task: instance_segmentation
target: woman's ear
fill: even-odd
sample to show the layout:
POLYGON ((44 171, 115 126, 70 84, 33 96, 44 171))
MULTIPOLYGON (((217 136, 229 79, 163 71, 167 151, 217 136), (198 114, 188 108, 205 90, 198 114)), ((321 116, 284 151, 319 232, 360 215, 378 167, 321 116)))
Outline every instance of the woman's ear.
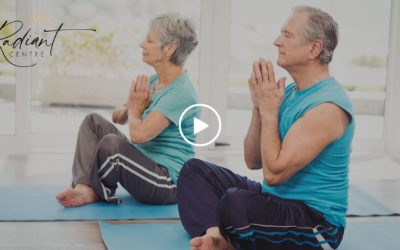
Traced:
POLYGON ((169 43, 166 47, 165 45, 165 51, 168 57, 171 57, 173 55, 177 48, 177 46, 175 42, 173 42, 169 43))

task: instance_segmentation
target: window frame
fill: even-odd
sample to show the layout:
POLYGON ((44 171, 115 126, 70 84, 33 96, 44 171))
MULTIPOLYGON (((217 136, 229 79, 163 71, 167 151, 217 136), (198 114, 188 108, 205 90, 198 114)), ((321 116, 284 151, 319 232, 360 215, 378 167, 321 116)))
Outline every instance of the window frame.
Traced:
MULTIPOLYGON (((30 98, 31 68, 26 68, 16 67, 15 86, 15 133, 12 135, 0 135, 0 152, 5 153, 11 153, 22 154, 28 152, 30 148, 30 98)), ((19 20, 23 20, 25 24, 30 25, 31 15, 32 17, 31 8, 31 1, 16 0, 16 18, 19 20)), ((20 57, 16 59, 16 63, 20 65, 27 65, 31 63, 29 58, 20 57)))

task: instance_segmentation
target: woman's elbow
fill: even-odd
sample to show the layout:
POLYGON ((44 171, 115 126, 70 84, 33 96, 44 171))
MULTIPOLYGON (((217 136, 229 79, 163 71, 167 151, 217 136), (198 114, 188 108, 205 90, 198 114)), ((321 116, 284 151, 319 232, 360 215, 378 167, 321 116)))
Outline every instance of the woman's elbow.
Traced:
POLYGON ((131 142, 137 144, 142 144, 150 140, 145 136, 147 135, 140 133, 132 133, 130 137, 131 142))

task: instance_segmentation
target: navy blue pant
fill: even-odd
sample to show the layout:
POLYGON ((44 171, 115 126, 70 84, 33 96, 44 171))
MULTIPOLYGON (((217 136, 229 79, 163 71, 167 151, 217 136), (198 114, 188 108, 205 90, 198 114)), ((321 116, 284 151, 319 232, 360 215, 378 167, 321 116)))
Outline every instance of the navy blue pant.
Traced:
POLYGON ((336 249, 340 244, 343 234, 343 228, 338 228, 331 225, 324 219, 323 214, 309 207, 300 201, 289 200, 263 193, 260 183, 250 180, 245 177, 238 175, 227 169, 196 159, 192 159, 186 162, 180 173, 177 192, 178 206, 182 224, 191 237, 202 236, 209 227, 218 227, 226 240, 238 249, 286 249, 290 250, 303 249, 336 249))

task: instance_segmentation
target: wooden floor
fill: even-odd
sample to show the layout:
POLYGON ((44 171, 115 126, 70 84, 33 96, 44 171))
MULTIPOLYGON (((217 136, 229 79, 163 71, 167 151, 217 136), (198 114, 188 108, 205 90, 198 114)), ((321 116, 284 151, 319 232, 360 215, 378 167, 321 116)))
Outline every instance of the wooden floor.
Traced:
MULTIPOLYGON (((50 249, 68 250, 72 249, 77 250, 105 249, 101 239, 97 222, 0 222, 0 249, 12 250, 35 249, 45 250, 50 249)), ((56 153, 31 153, 33 154, 20 156, 12 155, 0 155, 0 186, 68 186, 71 180, 70 169, 73 155, 56 153)), ((400 160, 385 156, 366 154, 353 154, 350 172, 350 181, 367 191, 373 196, 395 210, 400 211, 400 160)), ((250 171, 245 168, 241 149, 217 148, 216 150, 199 152, 199 157, 228 167, 236 172, 257 180, 262 178, 261 171, 250 171)), ((350 220, 400 220, 400 217, 381 217, 379 218, 350 218, 350 220)), ((135 221, 135 223, 146 223, 149 221, 135 221)), ((179 221, 168 221, 174 223, 179 221)))

